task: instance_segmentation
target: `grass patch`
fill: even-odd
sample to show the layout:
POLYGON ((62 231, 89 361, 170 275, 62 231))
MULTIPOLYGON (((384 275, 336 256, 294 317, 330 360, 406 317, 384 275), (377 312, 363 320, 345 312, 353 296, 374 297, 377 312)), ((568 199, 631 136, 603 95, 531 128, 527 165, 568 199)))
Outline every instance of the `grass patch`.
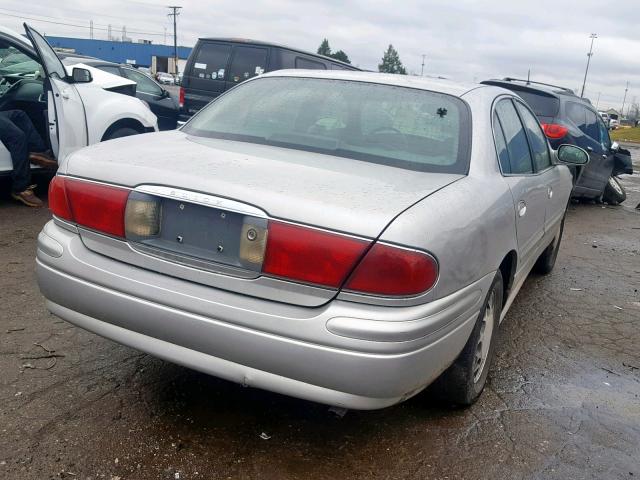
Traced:
POLYGON ((635 142, 640 143, 640 127, 635 127, 631 128, 618 128, 620 129, 610 131, 610 136, 613 141, 622 142, 626 141, 631 142, 635 142))

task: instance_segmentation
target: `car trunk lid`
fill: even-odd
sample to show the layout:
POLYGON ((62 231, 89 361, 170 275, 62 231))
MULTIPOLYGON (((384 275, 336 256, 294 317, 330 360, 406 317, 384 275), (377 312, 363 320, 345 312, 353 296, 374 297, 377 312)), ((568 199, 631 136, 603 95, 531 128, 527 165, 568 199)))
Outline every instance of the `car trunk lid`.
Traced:
MULTIPOLYGON (((236 287, 221 277, 230 276, 246 281, 265 282, 260 274, 260 265, 254 268, 243 260, 240 241, 252 227, 259 232, 270 221, 282 221, 340 233, 357 238, 368 244, 375 240, 397 215, 423 198, 462 177, 454 174, 429 174, 331 156, 276 147, 188 136, 178 131, 169 133, 141 135, 93 146, 74 153, 65 167, 68 175, 136 189, 135 195, 149 195, 162 198, 163 208, 162 233, 149 242, 133 240, 140 254, 139 265, 153 269, 154 262, 143 261, 143 256, 161 252, 162 258, 178 265, 206 269, 206 265, 216 264, 221 268, 211 268, 210 284, 245 293, 247 289, 236 287), (187 235, 194 240, 185 243, 187 235)), ((337 291, 337 286, 309 287, 303 303, 310 306, 322 304, 329 298, 325 290, 337 291)), ((84 235, 86 246, 111 256, 119 256, 113 248, 103 248, 95 236, 84 235)), ((250 294, 272 299, 292 299, 285 292, 281 298, 271 288, 251 288, 250 294)), ((177 267, 171 275, 184 277, 187 271, 177 267)), ((136 261, 129 250, 124 261, 136 261)))

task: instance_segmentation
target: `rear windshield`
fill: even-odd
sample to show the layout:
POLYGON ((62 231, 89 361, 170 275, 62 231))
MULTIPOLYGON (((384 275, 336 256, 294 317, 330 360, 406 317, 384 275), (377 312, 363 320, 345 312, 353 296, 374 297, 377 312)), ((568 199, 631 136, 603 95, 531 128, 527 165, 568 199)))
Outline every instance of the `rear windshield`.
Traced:
POLYGON ((515 90, 513 91, 525 100, 525 101, 537 116, 554 117, 557 115, 559 108, 559 101, 557 98, 541 94, 519 90, 515 90))
POLYGON ((192 135, 271 145, 338 156, 425 172, 466 173, 468 169, 470 138, 470 114, 465 103, 455 97, 423 90, 370 83, 328 79, 274 77, 257 79, 237 87, 210 104, 183 127, 183 131, 192 135))

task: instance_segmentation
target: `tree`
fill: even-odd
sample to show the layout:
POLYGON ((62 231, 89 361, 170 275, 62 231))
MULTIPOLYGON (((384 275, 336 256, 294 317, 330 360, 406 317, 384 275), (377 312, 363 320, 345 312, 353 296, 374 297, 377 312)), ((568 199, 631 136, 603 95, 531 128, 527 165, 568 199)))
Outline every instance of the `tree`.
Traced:
POLYGON ((339 60, 346 63, 351 63, 349 58, 347 54, 343 51, 339 50, 333 53, 332 52, 328 41, 325 37, 320 45, 317 51, 318 54, 339 60))
POLYGON ((329 56, 337 60, 347 63, 351 63, 349 58, 347 54, 343 51, 339 50, 335 52, 330 54, 329 56))
POLYGON ((406 70, 402 64, 398 53, 396 49, 390 44, 387 50, 384 54, 382 59, 382 63, 378 65, 379 72, 397 74, 401 74, 405 75, 407 74, 406 70))
POLYGON ((320 45, 317 51, 318 54, 326 56, 330 56, 331 54, 331 49, 328 41, 325 37, 320 45))

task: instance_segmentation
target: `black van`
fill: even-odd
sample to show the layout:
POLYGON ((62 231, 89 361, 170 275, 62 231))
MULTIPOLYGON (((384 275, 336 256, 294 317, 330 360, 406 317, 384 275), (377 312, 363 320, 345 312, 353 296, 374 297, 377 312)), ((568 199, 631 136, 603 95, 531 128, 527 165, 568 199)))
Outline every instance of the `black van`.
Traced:
POLYGON ((349 64, 323 56, 276 44, 243 39, 200 38, 187 60, 180 91, 181 120, 186 120, 213 99, 238 83, 262 73, 276 70, 287 69, 360 70, 349 64))

